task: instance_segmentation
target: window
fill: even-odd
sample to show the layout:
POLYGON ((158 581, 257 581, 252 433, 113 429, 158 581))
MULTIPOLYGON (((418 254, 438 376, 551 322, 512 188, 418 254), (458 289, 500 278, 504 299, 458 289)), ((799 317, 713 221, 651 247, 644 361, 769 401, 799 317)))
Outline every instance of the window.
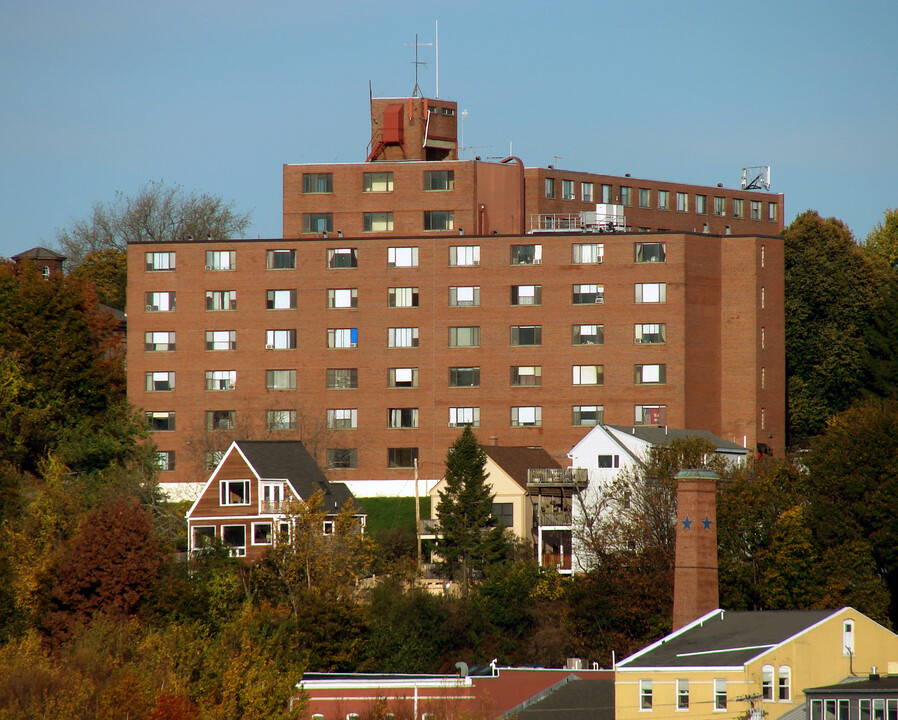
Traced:
POLYGON ((777 205, 774 203, 768 203, 768 213, 767 217, 768 221, 777 221, 777 205))
POLYGON ((511 366, 510 371, 510 385, 517 387, 531 386, 536 387, 541 386, 541 366, 511 366))
POLYGON ((328 368, 326 372, 326 387, 329 389, 356 389, 358 386, 358 372, 357 368, 328 368))
POLYGON ((666 303, 666 283, 642 283, 640 284, 635 284, 635 297, 634 301, 637 303, 666 303))
POLYGON ((393 191, 393 172, 367 172, 363 174, 363 192, 389 192, 393 191))
POLYGON ((541 305, 541 286, 536 285, 511 286, 511 305, 541 305))
POLYGON ((250 504, 250 480, 246 479, 233 480, 227 479, 220 480, 220 503, 222 506, 231 505, 246 505, 250 504))
POLYGON ((176 294, 173 290, 168 292, 148 292, 145 294, 146 308, 146 312, 166 312, 175 310, 176 300, 176 294))
POLYGON ((424 231, 446 231, 454 229, 454 211, 424 211, 424 231))
POLYGON ((357 408, 342 408, 340 409, 328 409, 326 412, 326 418, 327 428, 332 429, 353 429, 357 428, 357 408))
POLYGON ((260 487, 263 512, 277 512, 281 510, 281 502, 285 499, 284 490, 284 483, 276 481, 262 481, 260 487))
POLYGON ((688 198, 688 194, 684 192, 676 192, 676 207, 677 211, 682 212, 688 212, 689 206, 688 198))
POLYGON ((520 406, 511 408, 511 427, 537 427, 541 426, 541 406, 520 406))
POLYGON ((479 387, 480 383, 480 367, 449 367, 449 387, 479 387))
POLYGON ((333 231, 333 217, 332 213, 304 213, 302 216, 302 233, 324 233, 333 231))
POLYGON ((222 535, 223 543, 228 546, 230 555, 237 557, 243 557, 246 553, 246 525, 226 525, 222 526, 222 535))
POLYGON ((604 325, 586 325, 576 324, 572 326, 572 345, 592 345, 603 344, 604 340, 604 325))
POLYGON ((742 199, 734 198, 732 202, 733 212, 733 218, 742 218, 744 215, 744 200, 742 199))
POLYGON ((634 380, 635 384, 664 384, 666 381, 666 364, 650 364, 648 365, 634 365, 634 380))
POLYGON ((205 269, 215 271, 223 271, 235 269, 235 265, 236 251, 206 251, 205 260, 205 269))
POLYGON ((761 201, 750 201, 750 220, 761 220, 761 201))
POLYGON ((726 216, 726 198, 722 197, 714 197, 714 216, 726 216))
POLYGON ((773 692, 774 670, 773 665, 764 665, 762 668, 761 695, 763 700, 767 701, 771 701, 774 699, 773 692))
POLYGON ((193 526, 192 531, 192 549, 196 551, 205 547, 215 540, 215 526, 193 526))
POLYGON ((783 665, 778 668, 778 688, 777 699, 781 702, 791 702, 791 679, 790 666, 783 665))
POLYGON ((657 199, 658 209, 663 210, 669 210, 670 206, 670 192, 665 190, 659 190, 657 193, 657 199))
POLYGON ((582 202, 586 202, 590 203, 594 202, 594 184, 591 182, 582 182, 581 185, 581 196, 582 202))
POLYGON ((695 212, 699 214, 707 214, 708 211, 707 200, 708 199, 706 195, 695 195, 695 212))
POLYGON ((208 431, 223 430, 233 430, 236 426, 236 411, 230 410, 214 410, 212 411, 206 411, 206 428, 208 431))
POLYGON ((424 191, 450 191, 454 189, 454 170, 442 170, 440 171, 426 171, 423 173, 424 191))
POLYGON ((345 289, 327 289, 327 307, 331 309, 358 308, 357 288, 347 288, 345 289))
POLYGON ((296 369, 275 369, 273 370, 266 370, 266 389, 271 390, 296 390, 296 369))
POLYGON ((666 261, 666 243, 635 243, 634 248, 634 258, 636 263, 662 263, 666 261))
POLYGON ((609 204, 613 202, 613 189, 612 185, 608 184, 602 184, 601 189, 601 202, 605 204, 609 204))
POLYGON ((480 423, 480 407, 449 407, 449 427, 462 427, 466 426, 479 427, 480 423))
POLYGON ((205 470, 214 470, 224 457, 224 451, 212 451, 204 453, 204 466, 205 470))
POLYGON ((388 427, 394 429, 412 429, 418 427, 418 408, 390 408, 388 411, 388 427))
POLYGON ((621 456, 617 455, 606 454, 597 456, 597 467, 600 469, 616 469, 620 467, 619 458, 621 456))
POLYGON ((632 192, 632 188, 625 186, 621 186, 620 190, 620 194, 621 204, 625 206, 631 206, 633 203, 632 192))
POLYGON ((725 678, 714 678, 714 710, 727 710, 727 682, 725 678))
POLYGON ((388 468, 414 468, 418 458, 418 447, 409 447, 407 448, 388 448, 388 468))
POLYGON ((545 191, 545 198, 555 198, 555 178, 545 178, 545 183, 544 187, 545 191))
POLYGON ((363 212, 363 232, 384 232, 393 230, 393 212, 363 212))
POLYGON ((388 307, 394 308, 415 307, 419 307, 419 289, 416 287, 408 287, 404 288, 388 288, 388 307))
POLYGON ((405 327, 407 328, 388 328, 388 347, 395 348, 410 348, 419 346, 419 335, 418 328, 405 327))
POLYGON ((335 269, 356 268, 358 264, 357 261, 357 252, 356 248, 337 248, 335 249, 328 249, 327 254, 327 265, 329 269, 335 269))
POLYGON ((267 269, 296 269, 296 250, 266 250, 266 265, 267 269))
POLYGON ((171 271, 175 270, 175 252, 145 252, 145 269, 148 271, 171 271))
POLYGON ((497 526, 508 528, 513 528, 513 514, 514 504, 510 502, 501 503, 493 502, 492 505, 492 514, 497 526))
POLYGON ((292 430, 296 429, 296 410, 266 410, 266 426, 269 431, 286 430, 292 430))
POLYGON ((636 324, 634 327, 634 344, 662 344, 666 342, 666 324, 650 323, 646 324, 636 324))
POLYGON ((603 421, 603 406, 589 405, 572 406, 572 426, 595 426, 603 421))
POLYGON ((761 268, 765 268, 765 264, 766 246, 762 245, 760 248, 760 264, 761 268))
POLYGON ((652 679, 640 679, 640 710, 651 710, 653 701, 652 684, 652 679))
POLYGON ((666 425, 666 405, 637 405, 635 408, 635 416, 634 420, 636 425, 666 425))
POLYGON ((164 331, 160 332, 145 332, 145 350, 148 352, 153 352, 174 351, 176 348, 175 338, 177 334, 173 331, 164 331))
POLYGON ((603 365, 575 365, 572 369, 572 383, 575 385, 602 385, 604 378, 603 365))
POLYGON ((842 641, 842 656, 848 656, 853 655, 855 646, 854 639, 854 620, 847 620, 843 622, 842 641))
POLYGON ((272 522, 252 522, 252 545, 271 545, 273 539, 272 526, 272 522))
POLYGON ((566 200, 574 200, 576 197, 574 190, 574 180, 562 180, 562 198, 566 200))
POLYGON ((765 309, 766 303, 766 292, 764 287, 761 288, 760 299, 760 305, 761 309, 765 309))
POLYGON ((236 350, 236 331, 232 330, 225 330, 223 331, 206 331, 205 336, 205 347, 207 351, 236 350))
POLYGON ((639 188, 639 208, 651 208, 651 192, 649 189, 639 188))
POLYGON ((175 471, 175 451, 157 451, 155 455, 156 467, 159 471, 175 471))
POLYGON ((206 311, 228 311, 237 309, 236 291, 205 291, 206 303, 206 311))
POLYGON ((449 266, 478 266, 480 263, 480 246, 476 245, 472 246, 450 246, 449 251, 449 266))
POLYGON ((418 267, 418 247, 390 247, 388 250, 388 267, 418 267))
POLYGON ((480 326, 466 326, 464 327, 449 327, 449 347, 480 347, 480 326))
POLYGON ((766 335, 765 328, 761 327, 760 337, 760 341, 761 349, 764 350, 766 346, 766 339, 765 341, 766 335))
POLYGON ((316 194, 333 192, 333 177, 332 173, 303 173, 303 193, 312 193, 316 194))
POLYGON ((296 309, 296 297, 297 291, 294 289, 289 289, 285 290, 267 290, 266 309, 296 309))
POLYGON ((358 328, 332 328, 327 330, 327 348, 354 348, 358 346, 358 328))
POLYGON ((480 286, 459 286, 449 288, 449 306, 480 306, 480 286))
POLYGON ((390 368, 388 371, 388 386, 391 388, 413 388, 418 386, 418 368, 390 368))
POLYGON ((576 243, 572 245, 572 264, 597 264, 603 262, 604 249, 604 245, 600 243, 576 243))
POLYGON ((861 699, 858 701, 859 707, 859 720, 871 720, 871 699, 861 699))
POLYGON ((341 469, 349 469, 358 467, 358 456, 357 449, 353 448, 328 448, 326 451, 326 460, 328 468, 341 469))
POLYGON ((684 678, 679 678, 677 681, 677 710, 689 710, 689 680, 684 678))
POLYGON ((175 372, 146 372, 146 391, 151 392, 158 392, 171 391, 175 389, 175 372))
POLYGON ((511 265, 528 265, 541 264, 542 254, 542 245, 512 245, 510 249, 511 265))
POLYGON ((155 412, 149 411, 145 413, 148 429, 152 432, 175 431, 175 411, 169 411, 155 412))
POLYGON ((602 304, 604 297, 604 286, 593 284, 576 284, 572 286, 572 300, 573 304, 602 304))
POLYGON ((541 336, 542 326, 511 326, 511 338, 510 342, 512 346, 537 346, 541 345, 541 336))
POLYGON ((296 329, 287 329, 285 330, 266 330, 266 349, 296 349, 296 329))
POLYGON ((766 368, 762 366, 760 374, 760 386, 762 390, 766 388, 766 368))
POLYGON ((208 391, 231 391, 236 389, 236 370, 220 370, 218 371, 205 371, 205 389, 208 391))

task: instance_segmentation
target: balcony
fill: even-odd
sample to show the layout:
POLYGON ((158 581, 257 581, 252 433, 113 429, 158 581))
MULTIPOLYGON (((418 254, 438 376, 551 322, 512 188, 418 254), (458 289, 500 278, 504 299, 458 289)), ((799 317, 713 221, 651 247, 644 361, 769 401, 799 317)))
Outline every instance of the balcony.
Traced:
POLYGON ((527 489, 545 487, 568 487, 580 490, 586 488, 588 484, 588 470, 584 468, 569 468, 565 469, 553 468, 546 468, 542 469, 528 469, 527 489))

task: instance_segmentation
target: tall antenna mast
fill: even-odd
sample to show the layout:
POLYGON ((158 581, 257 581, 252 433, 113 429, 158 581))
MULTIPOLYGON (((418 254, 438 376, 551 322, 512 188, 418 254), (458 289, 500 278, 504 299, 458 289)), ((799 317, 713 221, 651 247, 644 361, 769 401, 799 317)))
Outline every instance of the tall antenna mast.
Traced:
POLYGON ((435 21, 435 46, 436 68, 436 91, 435 95, 438 100, 440 96, 439 93, 439 46, 438 25, 438 21, 435 21))
MULTIPOLYGON (((418 60, 418 48, 425 46, 432 46, 432 43, 418 43, 418 35, 416 32, 414 45, 415 49, 415 59, 413 63, 415 66, 415 84, 412 97, 417 97, 421 96, 421 92, 418 81, 418 66, 427 64, 426 62, 418 60)), ((410 44, 406 43, 406 47, 410 44)))

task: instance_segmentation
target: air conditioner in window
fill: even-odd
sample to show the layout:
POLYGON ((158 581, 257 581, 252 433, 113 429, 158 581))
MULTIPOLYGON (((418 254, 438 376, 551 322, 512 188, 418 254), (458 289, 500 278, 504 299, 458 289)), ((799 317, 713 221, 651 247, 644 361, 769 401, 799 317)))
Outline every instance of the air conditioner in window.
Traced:
POLYGON ((565 194, 564 197, 565 200, 573 200, 575 199, 575 195, 573 194, 565 194))
POLYGON ((275 348, 274 344, 266 344, 266 349, 271 350, 272 350, 275 348))
POLYGON ((149 305, 150 304, 146 305, 146 311, 150 312, 154 312, 159 310, 159 306, 149 305))
POLYGON ((603 297, 596 297, 595 300, 595 304, 603 304, 603 297))
POLYGON ((206 265, 205 268, 208 271, 214 270, 215 269, 213 265, 206 265))
POLYGON ((229 383, 227 386, 227 390, 235 390, 235 386, 236 387, 234 383, 229 383))
POLYGON ((596 263, 600 264, 603 263, 603 256, 599 256, 596 261, 596 263))

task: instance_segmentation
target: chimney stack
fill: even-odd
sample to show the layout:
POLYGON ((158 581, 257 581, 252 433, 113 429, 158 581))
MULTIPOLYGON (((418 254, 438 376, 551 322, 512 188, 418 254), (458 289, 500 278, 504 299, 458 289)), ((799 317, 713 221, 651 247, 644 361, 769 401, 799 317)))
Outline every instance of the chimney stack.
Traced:
POLYGON ((719 606, 716 516, 716 494, 717 474, 709 470, 693 469, 680 471, 676 476, 677 488, 677 521, 675 537, 675 550, 673 627, 675 631, 719 606))

